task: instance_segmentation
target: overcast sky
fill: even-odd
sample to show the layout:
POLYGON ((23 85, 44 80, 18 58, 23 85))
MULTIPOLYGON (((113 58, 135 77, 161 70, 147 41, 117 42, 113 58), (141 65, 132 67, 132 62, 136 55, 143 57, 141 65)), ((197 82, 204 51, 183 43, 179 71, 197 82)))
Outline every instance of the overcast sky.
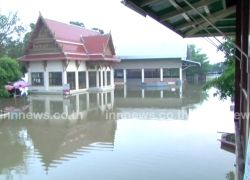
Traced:
POLYGON ((204 39, 200 38, 188 39, 184 39, 175 33, 150 18, 146 18, 129 9, 121 3, 121 0, 63 0, 43 0, 39 1, 35 0, 0 0, 0 12, 6 14, 10 11, 17 11, 20 18, 24 25, 28 26, 31 22, 35 23, 39 15, 40 11, 44 17, 68 23, 70 21, 76 21, 83 22, 87 28, 97 27, 102 29, 106 32, 111 31, 116 49, 117 55, 126 56, 145 56, 168 57, 186 57, 186 48, 187 44, 195 44, 202 52, 207 54, 211 63, 219 62, 223 60, 223 53, 217 53, 216 48, 204 39))

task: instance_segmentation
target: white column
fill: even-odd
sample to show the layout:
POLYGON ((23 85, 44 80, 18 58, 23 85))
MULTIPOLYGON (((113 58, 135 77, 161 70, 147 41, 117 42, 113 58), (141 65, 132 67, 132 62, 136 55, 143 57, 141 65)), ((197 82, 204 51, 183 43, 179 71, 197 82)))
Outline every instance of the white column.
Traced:
POLYGON ((179 87, 179 97, 182 98, 183 91, 183 87, 182 82, 179 87))
POLYGON ((103 70, 101 69, 99 73, 100 73, 100 76, 101 88, 103 88, 103 70))
POLYGON ((64 70, 62 76, 63 82, 61 83, 66 84, 67 84, 67 74, 66 70, 64 70))
POLYGON ((76 70, 75 73, 75 78, 76 90, 80 89, 79 88, 79 81, 78 70, 76 70))
POLYGON ((78 117, 80 111, 79 106, 79 94, 77 94, 76 97, 76 113, 78 117))
POLYGON ((142 77, 141 82, 144 83, 144 69, 142 67, 141 72, 141 79, 142 77))
POLYGON ((104 95, 102 91, 100 94, 100 106, 99 107, 102 112, 106 111, 105 110, 104 103, 104 95))
POLYGON ((111 98, 112 110, 114 107, 114 91, 111 91, 111 98))
POLYGON ((145 90, 143 88, 141 92, 142 98, 146 97, 145 96, 145 90))
POLYGON ((160 93, 160 98, 163 98, 163 90, 161 90, 160 93))
POLYGON ((110 69, 110 80, 111 84, 110 82, 112 88, 113 86, 114 88, 114 70, 111 66, 110 69))
POLYGON ((105 99, 105 106, 109 105, 108 104, 108 96, 106 91, 104 95, 105 99))
POLYGON ((124 84, 124 90, 123 88, 124 92, 124 98, 127 98, 127 86, 128 85, 124 84))
POLYGON ((182 77, 183 79, 182 74, 182 67, 180 67, 179 72, 180 70, 179 74, 180 78, 179 76, 180 82, 179 88, 180 98, 182 98, 183 90, 183 81, 182 77))
POLYGON ((86 89, 89 89, 89 74, 87 70, 86 73, 86 89))
POLYGON ((182 85, 182 67, 180 67, 179 70, 179 76, 180 82, 182 85))
POLYGON ((99 87, 99 70, 97 70, 96 73, 96 87, 99 87))
POLYGON ((63 112, 67 115, 69 115, 69 104, 67 103, 63 103, 63 112))
POLYGON ((104 96, 102 91, 101 93, 100 96, 101 94, 101 99, 100 106, 103 107, 104 105, 104 96))
POLYGON ((96 93, 97 99, 97 107, 100 107, 100 102, 99 93, 96 93))
POLYGON ((163 79, 163 68, 160 68, 160 80, 162 83, 163 79))
POLYGON ((48 91, 49 87, 49 75, 47 69, 44 73, 44 85, 45 91, 48 91))
POLYGON ((105 69, 104 72, 104 85, 106 88, 107 84, 107 69, 105 69))
POLYGON ((86 93, 86 111, 88 111, 90 107, 89 100, 89 93, 86 93))
POLYGON ((127 73, 126 69, 123 69, 123 83, 126 84, 127 82, 127 73))

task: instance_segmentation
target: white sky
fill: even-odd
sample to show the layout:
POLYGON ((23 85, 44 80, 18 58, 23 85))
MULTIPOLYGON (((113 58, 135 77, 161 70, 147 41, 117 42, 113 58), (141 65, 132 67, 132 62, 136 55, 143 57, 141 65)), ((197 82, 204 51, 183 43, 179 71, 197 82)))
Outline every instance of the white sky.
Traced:
POLYGON ((186 57, 186 48, 187 44, 195 44, 203 53, 207 54, 211 63, 215 63, 223 60, 223 53, 217 53, 216 48, 205 40, 201 38, 184 39, 175 33, 150 18, 145 18, 125 6, 120 1, 122 0, 70 0, 72 1, 64 0, 15 0, 0 0, 0 12, 6 14, 10 11, 18 11, 18 15, 23 23, 28 27, 29 23, 33 22, 35 23, 39 15, 39 10, 44 17, 68 23, 71 21, 76 21, 83 22, 87 28, 97 27, 102 29, 106 32, 111 31, 117 55, 128 56, 146 56, 169 57, 186 57))

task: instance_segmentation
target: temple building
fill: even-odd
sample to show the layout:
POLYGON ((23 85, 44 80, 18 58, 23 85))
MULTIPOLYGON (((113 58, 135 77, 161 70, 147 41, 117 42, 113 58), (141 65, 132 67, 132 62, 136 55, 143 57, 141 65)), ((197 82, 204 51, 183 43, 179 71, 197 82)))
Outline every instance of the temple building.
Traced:
POLYGON ((113 89, 114 87, 114 75, 113 65, 119 61, 115 54, 115 51, 112 39, 111 33, 106 34, 102 34, 96 31, 73 25, 67 24, 44 18, 40 15, 37 21, 35 28, 32 33, 29 43, 25 50, 24 56, 18 58, 26 65, 28 73, 28 80, 30 84, 30 89, 32 92, 47 93, 62 93, 65 87, 70 89, 70 93, 75 93, 88 90, 96 90, 94 91, 113 89))

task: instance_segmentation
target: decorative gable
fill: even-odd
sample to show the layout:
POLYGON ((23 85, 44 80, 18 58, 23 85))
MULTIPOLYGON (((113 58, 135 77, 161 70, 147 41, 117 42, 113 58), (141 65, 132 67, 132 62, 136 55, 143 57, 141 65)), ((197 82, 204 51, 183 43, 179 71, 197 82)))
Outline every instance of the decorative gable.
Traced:
POLYGON ((104 54, 107 55, 113 55, 113 53, 110 46, 107 46, 104 50, 104 54))
POLYGON ((40 22, 36 24, 38 25, 33 33, 31 40, 31 45, 28 50, 28 54, 32 54, 51 53, 56 53, 61 52, 52 35, 46 25, 40 19, 40 22))
POLYGON ((113 42, 112 37, 110 32, 108 35, 107 44, 104 50, 105 55, 110 55, 114 56, 115 55, 115 51, 113 42))
POLYGON ((119 62, 119 59, 115 55, 114 47, 112 41, 111 34, 103 35, 95 31, 80 27, 48 19, 44 19, 40 14, 34 30, 32 33, 29 44, 25 51, 25 56, 18 58, 22 61, 46 61, 63 60, 70 61, 68 60, 81 61, 102 61, 119 62))

